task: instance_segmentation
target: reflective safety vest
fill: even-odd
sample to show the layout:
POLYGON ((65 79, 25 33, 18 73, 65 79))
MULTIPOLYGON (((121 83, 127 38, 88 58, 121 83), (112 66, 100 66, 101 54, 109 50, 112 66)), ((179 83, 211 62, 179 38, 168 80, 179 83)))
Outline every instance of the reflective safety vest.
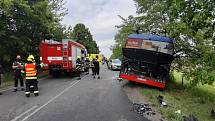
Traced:
POLYGON ((36 64, 34 63, 29 63, 25 64, 26 78, 27 79, 37 79, 37 75, 36 64))

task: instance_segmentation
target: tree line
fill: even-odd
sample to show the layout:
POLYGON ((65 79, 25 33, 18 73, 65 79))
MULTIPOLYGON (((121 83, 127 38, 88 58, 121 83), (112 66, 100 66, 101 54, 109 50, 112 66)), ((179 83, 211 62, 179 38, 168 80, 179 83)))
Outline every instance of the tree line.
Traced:
POLYGON ((127 18, 119 16, 122 20, 123 24, 116 26, 119 29, 117 34, 115 36, 116 45, 111 48, 113 52, 112 58, 118 57, 122 58, 121 48, 123 48, 125 44, 125 41, 128 35, 134 32, 135 29, 139 29, 144 33, 156 34, 169 37, 175 39, 174 45, 175 49, 174 60, 174 69, 182 72, 184 77, 189 80, 191 85, 212 84, 215 80, 215 16, 215 2, 212 0, 134 0, 137 7, 137 16, 131 15, 127 18))
POLYGON ((9 69, 13 60, 17 54, 19 54, 26 58, 29 54, 34 54, 38 59, 39 55, 39 44, 42 40, 47 39, 53 39, 58 41, 64 38, 71 38, 85 45, 90 52, 94 53, 98 53, 99 49, 96 43, 93 39, 91 34, 88 28, 86 28, 83 24, 78 24, 75 26, 73 31, 72 26, 67 26, 60 23, 63 18, 69 11, 64 7, 66 3, 64 0, 1 0, 0 3, 0 61, 4 67, 9 69), (79 25, 81 25, 81 30, 79 30, 79 25))

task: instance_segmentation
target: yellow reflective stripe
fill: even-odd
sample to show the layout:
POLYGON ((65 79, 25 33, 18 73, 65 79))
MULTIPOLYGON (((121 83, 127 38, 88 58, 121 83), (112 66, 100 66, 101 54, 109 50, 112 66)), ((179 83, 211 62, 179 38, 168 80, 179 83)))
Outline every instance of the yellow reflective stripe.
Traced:
POLYGON ((37 79, 37 77, 26 77, 26 79, 37 79))
POLYGON ((26 72, 26 74, 30 74, 37 73, 36 71, 32 71, 30 72, 26 72))
POLYGON ((30 74, 26 74, 26 76, 36 76, 36 73, 32 73, 30 74))
POLYGON ((35 73, 37 72, 26 72, 26 74, 30 74, 35 73))
POLYGON ((26 71, 32 71, 36 69, 33 68, 26 68, 26 71))

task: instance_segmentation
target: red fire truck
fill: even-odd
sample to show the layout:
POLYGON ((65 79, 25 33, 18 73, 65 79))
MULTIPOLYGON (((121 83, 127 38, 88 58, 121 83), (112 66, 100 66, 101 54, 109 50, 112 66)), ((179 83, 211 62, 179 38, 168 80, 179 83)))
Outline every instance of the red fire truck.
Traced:
POLYGON ((74 72, 76 67, 76 60, 78 56, 83 57, 86 55, 86 50, 84 46, 79 43, 76 42, 69 39, 63 39, 62 42, 59 42, 51 40, 46 40, 41 42, 40 45, 40 61, 45 65, 43 69, 48 69, 50 73, 50 75, 54 75, 58 74, 62 72, 74 72))

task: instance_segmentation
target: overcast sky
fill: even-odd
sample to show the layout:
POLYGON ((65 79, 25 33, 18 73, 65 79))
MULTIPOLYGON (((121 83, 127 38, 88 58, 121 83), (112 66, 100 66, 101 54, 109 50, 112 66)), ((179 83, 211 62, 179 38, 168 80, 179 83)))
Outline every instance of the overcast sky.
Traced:
POLYGON ((114 45, 114 36, 117 32, 117 29, 113 26, 121 24, 122 20, 121 22, 120 18, 116 15, 120 15, 124 17, 128 17, 130 15, 134 15, 136 10, 133 0, 64 0, 68 3, 66 3, 66 9, 67 7, 69 11, 69 14, 65 16, 64 20, 62 22, 63 24, 70 25, 73 27, 78 23, 82 23, 86 25, 90 30, 93 37, 96 41, 100 49, 101 53, 108 57, 110 57, 111 53, 110 48, 111 45, 114 45))

